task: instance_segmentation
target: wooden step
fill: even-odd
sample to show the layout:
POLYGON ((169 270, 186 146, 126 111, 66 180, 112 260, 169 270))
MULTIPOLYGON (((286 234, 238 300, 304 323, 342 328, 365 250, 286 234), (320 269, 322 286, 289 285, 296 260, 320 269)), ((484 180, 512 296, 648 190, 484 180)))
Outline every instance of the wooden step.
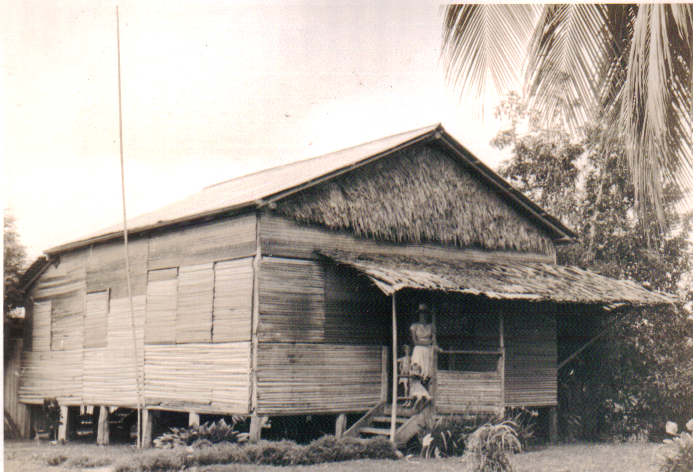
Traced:
MULTIPOLYGON (((373 423, 374 422, 383 423, 390 423, 391 421, 391 416, 376 416, 372 418, 373 423)), ((396 420, 397 423, 404 423, 409 418, 401 417, 397 417, 396 420)))
POLYGON ((385 429, 369 427, 362 427, 364 428, 360 428, 360 432, 363 433, 379 435, 385 435, 389 436, 391 432, 391 430, 389 429, 385 429))
MULTIPOLYGON (((399 405, 398 406, 396 411, 397 417, 406 417, 408 418, 418 413, 418 411, 410 408, 405 408, 399 405)), ((387 416, 391 416, 392 412, 392 408, 390 405, 386 405, 383 412, 387 416)))

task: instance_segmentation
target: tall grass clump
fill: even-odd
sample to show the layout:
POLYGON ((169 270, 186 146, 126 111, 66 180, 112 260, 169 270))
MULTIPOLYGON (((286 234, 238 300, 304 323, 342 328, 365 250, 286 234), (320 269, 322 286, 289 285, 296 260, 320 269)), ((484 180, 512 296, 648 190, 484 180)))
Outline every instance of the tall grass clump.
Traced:
POLYGON ((524 408, 508 409, 504 413, 474 414, 459 414, 440 417, 431 424, 424 426, 418 435, 421 446, 421 457, 436 458, 462 456, 472 435, 482 426, 500 424, 513 425, 515 436, 524 450, 534 438, 534 431, 535 423, 538 413, 524 408))
POLYGON ((518 425, 511 421, 504 421, 498 424, 487 423, 478 428, 468 437, 463 460, 476 472, 509 472, 513 469, 509 458, 512 453, 521 451, 521 443, 517 436, 518 425))

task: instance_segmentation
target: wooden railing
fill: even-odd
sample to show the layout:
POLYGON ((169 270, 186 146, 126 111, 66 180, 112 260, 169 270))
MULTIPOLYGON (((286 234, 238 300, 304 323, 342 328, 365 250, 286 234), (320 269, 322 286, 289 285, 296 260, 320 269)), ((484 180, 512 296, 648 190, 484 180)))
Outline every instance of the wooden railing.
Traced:
POLYGON ((438 350, 442 356, 466 356, 479 357, 481 362, 466 362, 468 369, 463 370, 454 368, 456 363, 447 360, 448 369, 437 369, 436 409, 438 413, 467 413, 490 412, 495 410, 503 405, 503 377, 505 352, 503 348, 495 350, 438 350), (481 370, 473 372, 471 367, 477 367, 473 370, 481 370), (493 357, 498 358, 494 363, 493 357))

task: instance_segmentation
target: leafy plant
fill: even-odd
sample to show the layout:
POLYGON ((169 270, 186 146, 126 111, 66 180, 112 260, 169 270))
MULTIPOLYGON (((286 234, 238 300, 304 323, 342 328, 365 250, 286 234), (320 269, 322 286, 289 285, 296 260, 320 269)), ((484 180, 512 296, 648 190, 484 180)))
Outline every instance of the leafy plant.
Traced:
POLYGON ((512 471, 512 466, 510 460, 510 454, 521 451, 521 444, 517 436, 518 425, 511 421, 504 421, 498 424, 492 424, 488 423, 481 426, 468 437, 463 460, 470 465, 473 471, 482 472, 501 472, 512 471))
POLYGON ((693 418, 687 422, 686 427, 687 431, 678 432, 678 425, 673 422, 667 422, 666 427, 666 432, 673 437, 664 440, 664 444, 659 452, 661 464, 660 472, 690 472, 693 468, 693 437, 690 432, 693 432, 693 418))
POLYGON ((171 428, 171 433, 165 433, 153 441, 155 447, 159 448, 168 449, 180 446, 187 446, 198 447, 225 442, 234 443, 241 443, 247 441, 248 437, 248 433, 239 432, 235 428, 236 418, 230 426, 222 419, 217 422, 209 422, 199 426, 193 426, 189 428, 171 428))

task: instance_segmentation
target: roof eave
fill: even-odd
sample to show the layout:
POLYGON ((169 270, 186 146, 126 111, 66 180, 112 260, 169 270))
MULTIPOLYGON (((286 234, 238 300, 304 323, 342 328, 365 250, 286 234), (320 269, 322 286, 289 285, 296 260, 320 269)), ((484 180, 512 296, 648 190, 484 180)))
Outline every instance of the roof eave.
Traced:
MULTIPOLYGON (((261 201, 255 201, 239 205, 218 209, 204 213, 194 215, 167 221, 163 221, 156 224, 128 230, 128 236, 134 236, 162 230, 170 227, 183 226, 213 219, 221 215, 231 216, 256 209, 264 203, 261 201)), ((103 235, 55 247, 44 252, 49 256, 52 256, 99 244, 109 242, 123 237, 123 231, 118 231, 103 235)))

